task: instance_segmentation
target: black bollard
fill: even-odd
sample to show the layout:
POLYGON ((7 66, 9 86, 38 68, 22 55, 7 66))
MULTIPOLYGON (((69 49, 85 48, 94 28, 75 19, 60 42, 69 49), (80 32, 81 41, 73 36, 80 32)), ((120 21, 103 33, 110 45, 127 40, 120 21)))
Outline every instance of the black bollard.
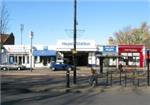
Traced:
POLYGON ((150 53, 148 49, 147 54, 147 85, 150 86, 150 72, 149 67, 150 59, 150 55, 149 57, 150 53))
POLYGON ((121 80, 122 82, 121 77, 121 70, 120 73, 120 85, 122 84, 121 80))
POLYGON ((106 84, 108 85, 109 84, 108 80, 109 78, 109 74, 107 70, 107 75, 106 73, 107 77, 106 84))
POLYGON ((133 74, 131 75, 133 76, 132 79, 133 85, 135 85, 135 71, 132 71, 133 74))
POLYGON ((125 86, 126 88, 127 80, 127 71, 125 69, 125 86))
POLYGON ((138 82, 137 80, 138 84, 138 88, 140 85, 140 73, 139 72, 141 71, 138 71, 138 82))
POLYGON ((70 71, 68 69, 66 72, 66 87, 69 88, 70 88, 70 71))
POLYGON ((111 87, 112 85, 112 74, 113 72, 111 70, 111 87))

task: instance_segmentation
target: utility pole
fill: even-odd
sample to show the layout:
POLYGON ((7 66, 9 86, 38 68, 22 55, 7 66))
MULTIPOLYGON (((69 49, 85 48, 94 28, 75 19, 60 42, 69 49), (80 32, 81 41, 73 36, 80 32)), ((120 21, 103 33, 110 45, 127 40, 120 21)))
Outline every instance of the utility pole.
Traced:
POLYGON ((31 31, 29 36, 31 40, 30 45, 30 70, 32 73, 32 46, 33 34, 35 34, 31 31))
POLYGON ((22 39, 22 35, 24 28, 24 24, 20 24, 21 37, 21 46, 23 43, 22 39))
POLYGON ((77 10, 76 12, 77 6, 77 0, 74 0, 74 38, 73 36, 74 40, 74 43, 73 56, 74 71, 73 72, 73 83, 76 84, 76 51, 77 53, 76 48, 76 37, 77 25, 76 27, 77 23, 77 18, 76 20, 77 16, 77 12, 76 14, 77 10))
MULTIPOLYGON (((23 44, 23 40, 22 36, 24 28, 24 24, 20 24, 20 28, 21 36, 21 46, 23 44)), ((21 64, 23 64, 23 53, 21 59, 21 64)))

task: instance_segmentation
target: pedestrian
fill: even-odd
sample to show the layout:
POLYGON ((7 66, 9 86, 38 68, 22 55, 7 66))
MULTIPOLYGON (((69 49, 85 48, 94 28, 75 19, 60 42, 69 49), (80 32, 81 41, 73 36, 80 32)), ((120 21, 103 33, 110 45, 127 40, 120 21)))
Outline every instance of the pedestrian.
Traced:
POLYGON ((119 71, 122 72, 123 72, 123 66, 120 62, 119 67, 119 71))
POLYGON ((91 75, 89 79, 89 82, 91 86, 96 86, 97 84, 97 74, 96 69, 97 68, 93 67, 91 69, 91 75))

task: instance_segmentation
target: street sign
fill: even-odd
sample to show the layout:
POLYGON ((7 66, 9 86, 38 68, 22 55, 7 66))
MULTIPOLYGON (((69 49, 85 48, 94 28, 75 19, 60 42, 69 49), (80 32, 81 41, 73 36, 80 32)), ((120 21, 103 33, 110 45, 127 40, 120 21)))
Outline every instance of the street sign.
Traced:
POLYGON ((73 54, 77 54, 77 51, 74 49, 71 50, 73 54))

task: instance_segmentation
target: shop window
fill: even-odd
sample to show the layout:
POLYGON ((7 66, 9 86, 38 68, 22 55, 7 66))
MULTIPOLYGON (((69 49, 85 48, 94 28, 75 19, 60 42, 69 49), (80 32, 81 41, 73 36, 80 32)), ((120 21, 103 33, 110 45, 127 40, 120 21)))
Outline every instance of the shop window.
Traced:
POLYGON ((133 61, 133 57, 128 57, 129 61, 133 61))

